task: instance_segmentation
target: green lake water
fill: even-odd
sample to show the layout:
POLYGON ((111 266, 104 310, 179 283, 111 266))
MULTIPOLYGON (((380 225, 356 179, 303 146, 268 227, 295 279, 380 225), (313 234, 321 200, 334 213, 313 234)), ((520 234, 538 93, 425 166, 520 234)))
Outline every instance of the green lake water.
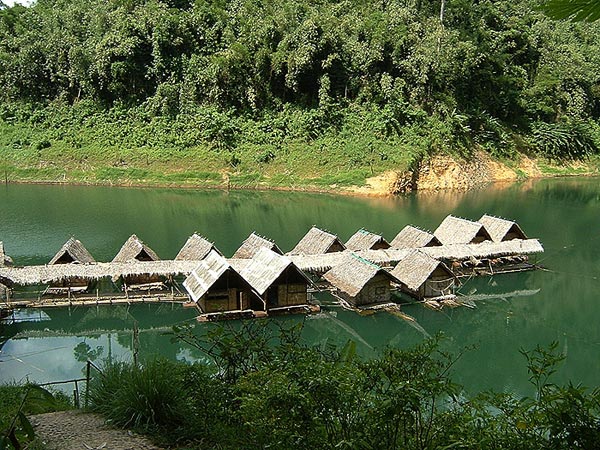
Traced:
MULTIPOLYGON (((566 358, 555 379, 600 387, 600 180, 588 177, 537 181, 488 188, 466 193, 420 194, 397 198, 376 199, 282 192, 232 192, 156 189, 23 185, 0 186, 0 239, 17 265, 46 263, 70 236, 80 239, 98 261, 110 261, 130 234, 135 233, 165 259, 173 258, 191 233, 197 231, 215 242, 225 255, 229 257, 252 230, 275 240, 284 251, 290 250, 314 223, 337 234, 345 241, 361 226, 392 239, 407 223, 434 230, 448 213, 476 220, 484 213, 515 219, 529 236, 539 238, 547 251, 537 258, 548 270, 468 280, 460 291, 466 294, 495 294, 498 298, 478 301, 476 309, 463 308, 434 312, 417 305, 406 306, 403 310, 417 320, 416 326, 385 312, 363 317, 334 306, 306 319, 304 338, 314 344, 343 344, 349 339, 356 341, 361 354, 368 358, 386 346, 408 347, 442 331, 446 337, 445 347, 457 352, 470 347, 454 368, 455 379, 472 392, 490 388, 530 395, 525 362, 518 349, 531 349, 557 340, 566 358), (514 296, 505 295, 516 291, 521 294, 514 296)), ((80 376, 86 357, 131 359, 133 322, 139 322, 141 358, 160 354, 172 359, 198 361, 205 357, 196 350, 174 342, 166 334, 172 325, 192 320, 196 312, 172 305, 139 305, 130 307, 90 307, 22 311, 17 314, 18 322, 0 324, 0 381, 16 380, 55 381, 80 376)), ((295 322, 303 318, 295 316, 270 320, 295 322)))

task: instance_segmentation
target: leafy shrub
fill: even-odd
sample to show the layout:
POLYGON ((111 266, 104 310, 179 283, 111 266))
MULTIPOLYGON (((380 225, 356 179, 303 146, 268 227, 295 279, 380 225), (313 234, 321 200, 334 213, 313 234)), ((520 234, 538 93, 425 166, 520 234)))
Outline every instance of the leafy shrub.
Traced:
POLYGON ((172 362, 157 359, 149 362, 138 368, 131 364, 119 363, 110 363, 105 366, 102 374, 95 377, 90 387, 90 396, 89 400, 92 410, 100 412, 118 426, 139 428, 152 431, 164 426, 177 427, 183 423, 185 416, 184 389, 181 384, 180 367, 172 362))
POLYGON ((598 152, 598 147, 593 137, 593 132, 591 127, 586 121, 575 119, 570 119, 562 122, 552 123, 538 122, 533 125, 533 145, 538 151, 542 155, 552 159, 571 159, 584 158, 598 152))

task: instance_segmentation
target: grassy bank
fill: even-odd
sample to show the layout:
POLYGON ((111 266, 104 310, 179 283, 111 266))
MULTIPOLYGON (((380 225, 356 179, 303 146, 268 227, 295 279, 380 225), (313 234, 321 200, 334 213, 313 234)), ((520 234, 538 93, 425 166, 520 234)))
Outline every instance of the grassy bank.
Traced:
POLYGON ((142 108, 114 109, 107 111, 95 110, 93 104, 82 102, 74 107, 50 107, 40 111, 26 111, 18 108, 5 114, 0 124, 0 171, 10 181, 38 181, 102 184, 165 185, 212 187, 257 187, 326 189, 339 186, 361 186, 367 178, 387 170, 405 170, 417 155, 425 151, 426 142, 416 146, 410 141, 385 137, 377 127, 385 127, 380 122, 363 123, 364 110, 349 113, 343 127, 318 136, 310 136, 310 114, 298 111, 259 120, 230 115, 209 108, 173 118, 148 116, 142 108))
MULTIPOLYGON (((391 171, 399 173, 416 168, 419 162, 434 154, 446 154, 458 159, 470 159, 475 149, 484 149, 467 135, 459 132, 446 122, 430 117, 390 132, 386 110, 353 107, 341 112, 335 126, 327 127, 317 123, 325 120, 322 110, 287 110, 258 117, 236 115, 206 107, 172 117, 151 115, 144 107, 116 107, 106 110, 91 102, 83 101, 72 106, 53 103, 44 107, 34 107, 23 104, 4 106, 0 116, 0 178, 10 182, 33 182, 217 188, 282 189, 345 191, 366 185, 369 178, 391 171), (325 132, 312 132, 324 128, 325 132)), ((599 158, 586 156, 568 163, 540 157, 535 176, 571 175, 595 172, 600 165, 599 158)), ((521 152, 536 156, 536 147, 520 135, 512 135, 502 148, 485 149, 522 177, 528 176, 519 167, 521 152)))

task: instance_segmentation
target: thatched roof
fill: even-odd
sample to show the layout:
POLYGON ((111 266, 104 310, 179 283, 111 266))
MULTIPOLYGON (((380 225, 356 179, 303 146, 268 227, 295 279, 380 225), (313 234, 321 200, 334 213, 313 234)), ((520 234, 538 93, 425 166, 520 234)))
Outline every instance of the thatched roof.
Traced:
POLYGON ((493 240, 485 228, 481 223, 468 220, 450 215, 448 215, 442 222, 439 227, 435 230, 434 234, 443 245, 452 244, 464 244, 473 243, 476 239, 485 240, 493 240))
POLYGON ((5 253, 4 249, 4 245, 2 241, 0 241, 0 267, 11 266, 12 266, 13 262, 11 258, 7 255, 5 253))
POLYGON ((484 214, 479 220, 478 222, 482 223, 491 236, 494 242, 506 241, 509 234, 514 238, 523 239, 527 239, 527 236, 516 222, 484 214))
POLYGON ((232 268, 225 258, 215 251, 211 251, 196 267, 190 274, 183 283, 184 287, 195 302, 198 302, 221 277, 224 274, 232 268))
MULTIPOLYGON (((81 265, 73 264, 30 266, 18 268, 8 267, 0 267, 0 283, 11 285, 15 284, 22 285, 44 284, 76 278, 91 279, 98 279, 107 277, 115 279, 121 276, 142 275, 156 275, 165 276, 188 275, 198 265, 197 261, 135 261, 121 263, 96 263, 81 265)), ((419 250, 437 260, 465 260, 474 257, 479 259, 504 256, 540 253, 545 250, 537 239, 516 240, 497 242, 485 242, 478 244, 462 244, 423 248, 419 250)), ((300 255, 288 257, 300 270, 324 272, 343 263, 345 258, 351 252, 338 252, 321 255, 300 255)), ((358 256, 380 265, 391 265, 405 258, 412 251, 405 249, 388 249, 386 250, 368 250, 355 252, 358 256)), ((231 259, 229 264, 234 265, 237 272, 242 271, 238 263, 244 263, 243 267, 248 266, 252 260, 237 260, 231 259)))
POLYGON ((444 263, 431 257, 423 252, 418 250, 414 250, 401 260, 391 272, 398 280, 410 290, 416 293, 438 267, 447 272, 449 278, 455 278, 452 273, 444 263))
POLYGON ((67 241, 50 261, 49 265, 74 263, 79 264, 85 264, 94 263, 95 261, 93 257, 81 242, 72 237, 67 241))
MULTIPOLYGON (((520 240, 516 239, 510 241, 496 242, 488 241, 477 244, 460 244, 426 247, 419 250, 437 260, 466 260, 474 257, 479 259, 486 258, 494 258, 503 256, 541 253, 545 250, 537 239, 520 240)), ((290 258, 300 269, 305 271, 323 273, 338 265, 343 263, 349 251, 318 255, 291 255, 290 258)), ((403 259, 410 253, 412 249, 397 249, 392 248, 384 250, 366 250, 353 252, 359 256, 380 266, 391 266, 403 259)))
POLYGON ((167 276, 188 275, 198 265, 198 261, 133 261, 135 262, 117 263, 113 262, 109 263, 73 264, 43 265, 12 268, 0 268, 0 283, 11 285, 28 285, 45 284, 77 278, 92 280, 107 278, 117 279, 122 276, 147 275, 167 276))
POLYGON ((344 250, 345 248, 344 244, 339 240, 337 236, 313 226, 308 232, 288 254, 296 254, 313 255, 329 253, 333 251, 337 251, 337 248, 344 250))
POLYGON ((220 255, 223 256, 221 252, 214 246, 214 244, 196 233, 195 233, 191 236, 190 236, 175 258, 175 260, 189 260, 198 261, 202 260, 212 251, 214 251, 220 255))
POLYGON ((273 241, 266 238, 258 235, 253 231, 245 241, 242 244, 234 254, 232 257, 239 259, 251 259, 262 247, 267 248, 272 251, 280 255, 284 254, 279 247, 273 241))
POLYGON ((124 244, 116 256, 114 257, 112 262, 132 262, 136 260, 139 261, 156 261, 160 260, 156 253, 134 234, 124 243, 124 244))
POLYGON ((265 247, 261 247, 250 261, 240 270, 240 274, 252 287, 261 297, 271 285, 289 268, 295 270, 306 280, 307 284, 311 283, 301 270, 299 270, 289 258, 278 254, 265 247))
POLYGON ((360 229, 347 241, 345 245, 347 249, 352 251, 374 249, 372 248, 382 249, 389 248, 390 244, 380 235, 375 234, 363 229, 360 229))
POLYGON ((392 248, 404 249, 405 248, 419 248, 433 246, 440 246, 441 242, 431 233, 411 225, 407 225, 402 229, 390 243, 392 248))
POLYGON ((345 257, 343 263, 337 265, 323 275, 323 278, 336 288, 345 293, 351 297, 356 297, 367 284, 378 274, 383 274, 390 279, 396 281, 394 276, 377 265, 361 257, 354 253, 345 253, 345 257))
POLYGON ((447 245, 439 247, 429 247, 421 249, 421 251, 436 259, 443 260, 466 260, 474 257, 479 259, 486 258, 495 258, 505 256, 543 253, 544 249, 539 241, 535 239, 522 240, 516 239, 511 241, 496 242, 488 241, 477 244, 465 244, 447 245))

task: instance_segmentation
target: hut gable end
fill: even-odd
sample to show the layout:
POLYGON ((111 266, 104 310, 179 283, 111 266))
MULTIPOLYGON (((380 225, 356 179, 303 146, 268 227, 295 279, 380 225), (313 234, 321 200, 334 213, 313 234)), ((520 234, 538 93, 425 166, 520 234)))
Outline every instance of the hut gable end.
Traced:
POLYGON ((375 234, 363 229, 356 232, 346 243, 345 245, 347 249, 352 251, 365 250, 373 250, 386 249, 390 247, 390 244, 380 235, 375 234))
POLYGON ((86 264, 94 263, 95 261, 93 257, 81 242, 72 237, 61 247, 61 248, 49 263, 49 265, 73 263, 86 264))
POLYGON ((175 258, 175 260, 200 261, 204 259, 211 251, 215 251, 219 255, 223 256, 221 252, 214 246, 214 244, 196 233, 190 236, 175 258))
POLYGON ((114 257, 113 262, 124 262, 145 261, 158 261, 160 259, 156 253, 134 234, 124 243, 124 244, 116 256, 114 257))
POLYGON ((184 287, 195 302, 198 302, 208 291, 228 270, 232 270, 227 260, 220 255, 215 251, 211 251, 190 274, 183 283, 184 287))
POLYGON ((491 236, 494 242, 498 242, 516 239, 527 239, 527 237, 520 227, 516 222, 497 217, 492 216, 485 214, 478 221, 483 224, 491 236))
POLYGON ((299 255, 303 254, 306 255, 323 254, 333 252, 337 252, 345 250, 344 244, 339 240, 337 236, 313 226, 290 253, 291 254, 299 255))
POLYGON ((272 251, 262 246, 247 265, 240 270, 240 274, 252 287, 257 293, 261 296, 273 285, 286 270, 293 270, 303 278, 306 284, 311 284, 307 277, 295 266, 291 260, 272 251))
POLYGON ((405 258, 401 260, 391 272, 397 279, 411 291, 417 292, 426 281, 436 272, 442 271, 447 274, 449 278, 455 277, 448 268, 441 262, 431 257, 420 251, 417 250, 412 252, 405 258))
POLYGON ((492 239, 485 227, 480 223, 449 215, 443 221, 434 233, 441 243, 445 245, 450 244, 459 244, 478 243, 492 239))
POLYGON ((441 243, 438 238, 431 233, 411 225, 408 225, 402 229, 390 243, 392 248, 402 249, 413 248, 418 248, 436 246, 441 246, 441 243))
POLYGON ((351 297, 357 297, 365 286, 378 275, 383 274, 390 279, 394 279, 394 277, 380 267, 354 254, 350 254, 342 263, 334 267, 323 275, 323 278, 342 292, 351 297))
POLYGON ((252 232, 249 237, 245 240, 232 257, 238 259, 252 259, 262 247, 266 248, 280 255, 284 254, 279 247, 272 241, 266 238, 260 236, 253 232, 252 232))

